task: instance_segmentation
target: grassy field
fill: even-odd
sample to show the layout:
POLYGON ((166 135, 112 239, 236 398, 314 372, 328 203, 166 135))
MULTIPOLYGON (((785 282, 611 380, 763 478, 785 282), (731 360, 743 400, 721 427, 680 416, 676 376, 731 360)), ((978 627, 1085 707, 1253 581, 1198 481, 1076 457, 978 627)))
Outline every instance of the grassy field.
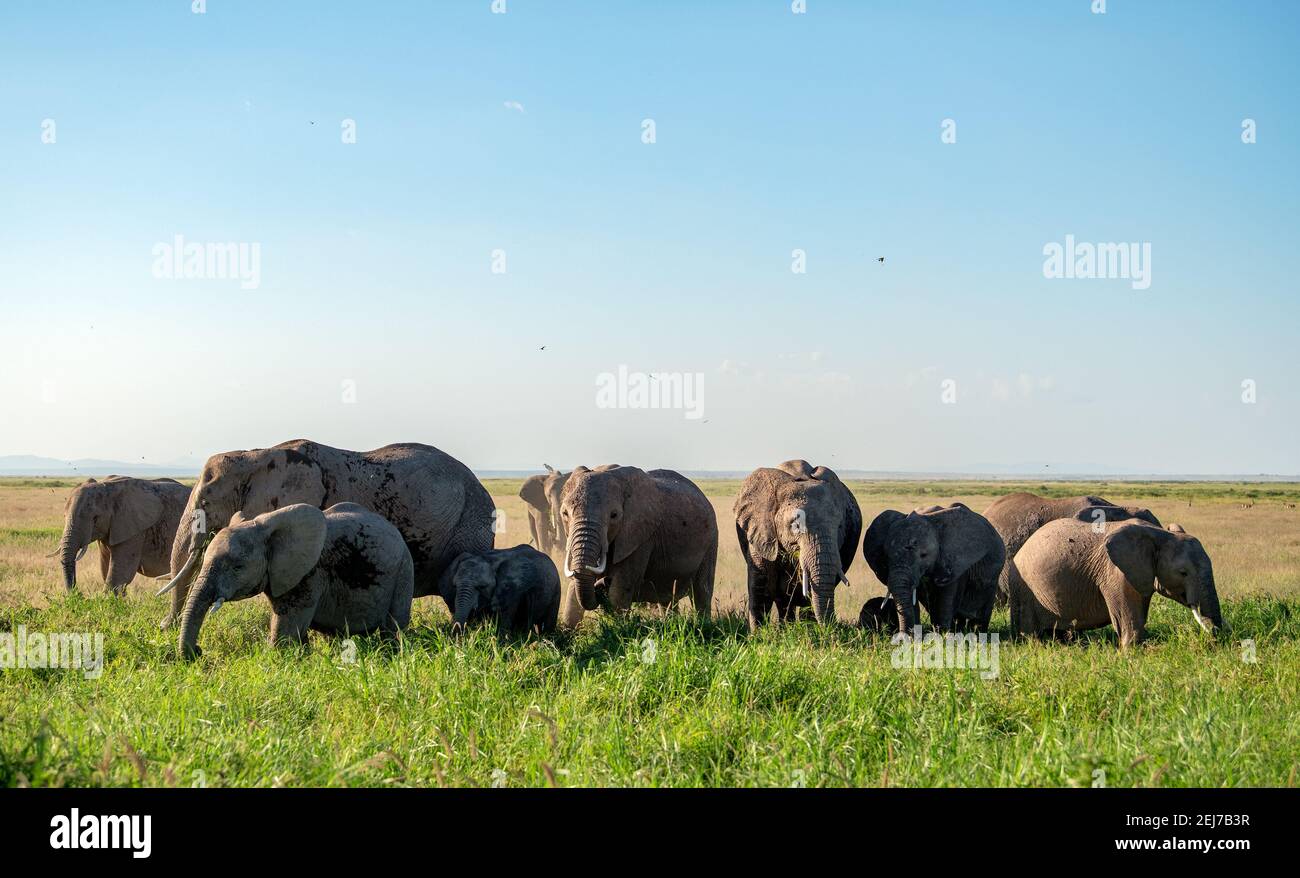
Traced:
MULTIPOLYGON (((152 596, 153 584, 137 578, 126 601, 104 595, 94 547, 80 565, 78 594, 65 596, 51 552, 59 535, 69 480, 0 480, 0 632, 102 632, 106 662, 93 680, 80 670, 0 670, 0 785, 581 785, 712 786, 966 785, 1181 786, 1296 785, 1300 750, 1300 542, 1300 484, 852 482, 867 521, 881 510, 961 500, 980 512, 1000 493, 1026 488, 1053 495, 1100 493, 1116 502, 1139 502, 1200 537, 1213 558, 1230 634, 1216 641, 1199 633, 1184 608, 1155 599, 1148 643, 1121 655, 1109 628, 1073 644, 1000 643, 996 677, 973 669, 895 669, 889 640, 846 625, 827 630, 800 623, 748 636, 742 621, 744 571, 730 521, 735 481, 703 482, 717 509, 721 534, 715 621, 700 626, 689 613, 638 612, 622 620, 590 615, 576 633, 503 644, 483 630, 455 640, 440 600, 418 600, 415 623, 398 649, 361 636, 349 644, 316 636, 304 649, 275 651, 264 646, 270 612, 262 598, 227 605, 204 626, 204 657, 190 665, 175 660, 175 635, 157 630, 166 602, 152 596)), ((513 481, 487 482, 508 524, 497 545, 526 541, 527 521, 513 481)), ((842 619, 852 621, 866 597, 884 592, 859 558, 836 602, 842 619)), ((1007 635, 1004 611, 994 617, 995 631, 1007 635)))

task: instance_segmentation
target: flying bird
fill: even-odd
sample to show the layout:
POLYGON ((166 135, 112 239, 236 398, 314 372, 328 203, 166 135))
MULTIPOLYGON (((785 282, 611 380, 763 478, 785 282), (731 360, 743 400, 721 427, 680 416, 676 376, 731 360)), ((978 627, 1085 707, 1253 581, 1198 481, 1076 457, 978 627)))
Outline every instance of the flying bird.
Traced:
POLYGON ((877 262, 883 264, 885 261, 885 257, 881 256, 882 257, 877 257, 877 262))

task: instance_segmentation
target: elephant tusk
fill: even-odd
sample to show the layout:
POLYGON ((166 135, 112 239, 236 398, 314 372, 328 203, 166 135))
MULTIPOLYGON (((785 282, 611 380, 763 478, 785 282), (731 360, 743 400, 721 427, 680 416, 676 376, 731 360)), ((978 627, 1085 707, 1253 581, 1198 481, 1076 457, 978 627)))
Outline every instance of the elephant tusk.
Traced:
POLYGON ((599 565, 595 567, 590 566, 586 567, 588 571, 595 574, 604 574, 607 564, 608 549, 603 556, 599 565))
POLYGON ((564 574, 565 578, 570 579, 574 578, 574 571, 571 570, 568 565, 568 556, 567 551, 564 560, 564 574))
POLYGON ((180 571, 165 585, 156 592, 155 596, 160 596, 174 589, 181 580, 187 577, 202 554, 203 548, 206 544, 200 547, 195 549, 180 571))
POLYGON ((79 563, 86 553, 89 547, 82 547, 78 552, 75 557, 75 561, 79 563))
POLYGON ((224 602, 224 598, 218 597, 209 610, 209 614, 214 613, 220 609, 224 602))
POLYGON ((1194 618, 1203 631, 1207 633, 1213 633, 1213 627, 1209 621, 1202 616, 1198 609, 1193 608, 1192 611, 1194 618))
POLYGON ((851 587, 851 583, 845 574, 842 571, 839 576, 839 581, 843 582, 846 586, 851 587))
POLYGON ((806 567, 801 566, 801 579, 802 593, 805 598, 809 598, 810 596, 809 579, 807 569, 806 567))

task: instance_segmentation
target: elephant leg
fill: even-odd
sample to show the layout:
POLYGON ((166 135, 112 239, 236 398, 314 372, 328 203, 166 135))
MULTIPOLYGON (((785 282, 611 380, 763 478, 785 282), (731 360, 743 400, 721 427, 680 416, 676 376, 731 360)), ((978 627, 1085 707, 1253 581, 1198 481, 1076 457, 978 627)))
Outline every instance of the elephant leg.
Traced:
POLYGON ((755 631, 766 622, 770 614, 772 603, 766 587, 766 577, 752 566, 747 565, 747 609, 749 628, 751 632, 755 631))
POLYGON ((381 625, 381 631, 387 634, 398 634, 409 626, 410 620, 413 595, 413 581, 404 577, 394 588, 387 614, 381 625))
POLYGON ((530 544, 542 551, 546 551, 539 533, 537 518, 536 514, 530 510, 528 514, 530 533, 531 535, 530 544))
POLYGON ((960 582, 956 581, 942 587, 934 587, 929 590, 930 601, 927 609, 931 618, 931 623, 934 628, 942 632, 952 631, 957 594, 960 589, 960 582))
POLYGON ((124 595, 129 584, 135 577, 140 564, 143 546, 143 535, 123 541, 112 547, 108 576, 105 583, 113 594, 124 595))
POLYGON ((629 611, 644 582, 650 554, 650 546, 643 546, 614 568, 607 577, 609 602, 610 606, 614 611, 622 613, 629 611))
POLYGON ((1150 596, 1145 597, 1117 571, 1102 586, 1102 592, 1112 624, 1119 635, 1120 649, 1126 649, 1139 643, 1145 638, 1146 609, 1149 604, 1150 596))
POLYGON ((315 615, 321 595, 321 588, 311 586, 309 576, 309 584, 301 585, 289 591, 271 602, 273 611, 269 639, 271 646, 279 646, 290 643, 300 643, 305 641, 315 615))
POLYGON ((111 590, 110 581, 110 574, 112 550, 107 543, 102 540, 98 542, 98 548, 101 576, 103 581, 111 590))
POLYGON ((691 580, 692 601, 698 618, 706 620, 711 619, 712 603, 715 575, 717 550, 715 545, 706 554, 700 566, 695 572, 691 580))

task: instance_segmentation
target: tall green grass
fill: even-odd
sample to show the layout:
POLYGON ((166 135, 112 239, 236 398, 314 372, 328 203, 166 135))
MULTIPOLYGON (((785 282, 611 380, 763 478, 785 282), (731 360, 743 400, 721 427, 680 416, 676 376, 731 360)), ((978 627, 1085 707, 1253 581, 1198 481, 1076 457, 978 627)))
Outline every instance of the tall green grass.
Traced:
POLYGON ((416 623, 398 647, 360 636, 352 644, 313 635, 308 647, 277 651, 265 646, 269 611, 260 599, 229 605, 210 618, 201 636, 205 654, 193 664, 175 660, 175 637, 156 628, 163 601, 71 595, 45 607, 0 610, 0 631, 102 631, 107 664, 97 680, 75 670, 0 670, 0 785, 460 785, 811 786, 876 785, 1225 786, 1294 784, 1300 755, 1300 638, 1299 603, 1275 598, 1248 598, 1225 605, 1232 636, 1215 641, 1199 633, 1184 609, 1156 598, 1148 644, 1121 654, 1109 629, 1071 643, 1001 642, 998 677, 983 680, 977 670, 895 670, 889 639, 846 626, 787 625, 750 636, 736 615, 700 625, 692 615, 590 617, 577 633, 501 643, 485 629, 454 638, 444 615, 422 600, 416 623), (1244 661, 1242 640, 1253 641, 1255 662, 1244 661))

